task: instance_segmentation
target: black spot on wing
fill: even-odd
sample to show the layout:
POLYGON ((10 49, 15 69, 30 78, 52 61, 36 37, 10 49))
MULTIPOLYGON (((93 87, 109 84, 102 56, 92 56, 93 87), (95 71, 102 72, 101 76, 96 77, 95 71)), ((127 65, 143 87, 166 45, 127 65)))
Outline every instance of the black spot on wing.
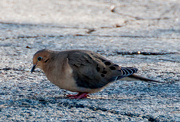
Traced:
POLYGON ((114 64, 108 68, 112 69, 110 70, 115 70, 119 69, 119 65, 115 64, 114 64))
POLYGON ((119 67, 119 65, 115 64, 112 66, 119 67))
POLYGON ((103 63, 106 65, 111 65, 111 62, 107 61, 103 63))
POLYGON ((100 71, 100 67, 97 65, 96 69, 98 73, 100 71))
POLYGON ((111 70, 114 70, 117 69, 113 66, 109 67, 111 70))
POLYGON ((105 77, 105 75, 103 74, 100 75, 103 77, 105 77))
POLYGON ((105 74, 108 72, 106 71, 101 72, 104 74, 105 74))

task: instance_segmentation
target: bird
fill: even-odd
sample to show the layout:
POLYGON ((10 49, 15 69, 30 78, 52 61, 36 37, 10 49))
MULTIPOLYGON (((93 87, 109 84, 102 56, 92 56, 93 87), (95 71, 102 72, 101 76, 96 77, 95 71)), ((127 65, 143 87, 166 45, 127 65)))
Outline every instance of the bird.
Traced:
POLYGON ((66 96, 69 98, 74 99, 79 99, 86 98, 92 93, 98 92, 102 90, 110 84, 118 80, 127 78, 134 79, 147 82, 155 82, 159 83, 161 81, 158 81, 146 78, 135 74, 136 72, 137 74, 138 69, 133 67, 122 67, 118 65, 107 59, 101 55, 92 51, 86 50, 74 50, 56 51, 45 49, 43 49, 36 52, 33 57, 33 66, 31 70, 31 73, 35 71, 35 68, 40 68, 45 74, 48 80, 50 81, 57 86, 62 89, 68 90, 73 92, 77 92, 79 94, 71 95, 72 94, 66 96))

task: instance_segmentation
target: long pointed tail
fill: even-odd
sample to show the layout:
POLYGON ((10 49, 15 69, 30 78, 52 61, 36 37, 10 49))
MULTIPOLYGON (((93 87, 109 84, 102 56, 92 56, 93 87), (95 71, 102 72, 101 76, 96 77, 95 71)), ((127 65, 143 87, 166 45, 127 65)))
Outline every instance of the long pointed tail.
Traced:
POLYGON ((160 83, 164 83, 162 82, 150 79, 137 75, 134 74, 127 77, 132 78, 134 79, 143 81, 148 82, 153 82, 160 83))

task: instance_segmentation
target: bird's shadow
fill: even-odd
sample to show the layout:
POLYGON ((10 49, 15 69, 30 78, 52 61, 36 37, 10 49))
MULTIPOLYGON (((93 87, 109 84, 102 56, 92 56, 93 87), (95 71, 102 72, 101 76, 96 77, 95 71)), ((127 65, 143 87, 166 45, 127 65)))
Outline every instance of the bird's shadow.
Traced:
POLYGON ((161 96, 161 98, 171 98, 178 94, 179 90, 179 83, 174 83, 176 84, 162 84, 154 85, 150 87, 146 86, 139 86, 138 84, 138 87, 134 85, 134 86, 123 87, 119 87, 119 89, 111 91, 110 90, 111 87, 105 89, 105 90, 98 93, 92 94, 87 98, 83 99, 71 99, 65 96, 67 95, 63 94, 61 93, 63 92, 58 92, 57 94, 49 93, 48 95, 44 96, 39 95, 35 94, 29 94, 23 95, 19 97, 14 96, 15 99, 10 100, 0 101, 0 103, 5 104, 8 106, 28 107, 37 107, 37 105, 40 106, 45 106, 49 104, 55 104, 59 106, 71 106, 71 107, 75 106, 80 106, 79 103, 83 105, 85 107, 84 102, 87 104, 91 104, 92 102, 105 104, 112 103, 115 101, 118 103, 125 102, 130 104, 136 101, 142 101, 145 99, 152 99, 152 97, 161 96), (135 93, 136 91, 136 95, 135 93))

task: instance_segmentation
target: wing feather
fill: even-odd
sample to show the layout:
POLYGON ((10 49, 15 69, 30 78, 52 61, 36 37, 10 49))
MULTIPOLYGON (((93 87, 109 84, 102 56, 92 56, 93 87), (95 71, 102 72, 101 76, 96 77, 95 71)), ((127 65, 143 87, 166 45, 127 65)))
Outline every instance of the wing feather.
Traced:
POLYGON ((68 57, 69 63, 73 70, 73 76, 76 81, 76 84, 81 87, 89 88, 93 89, 100 88, 108 84, 109 83, 125 77, 132 75, 132 74, 137 72, 137 70, 136 68, 128 67, 121 67, 116 64, 115 64, 98 54, 90 51, 84 51, 81 50, 77 51, 69 52, 68 57))

